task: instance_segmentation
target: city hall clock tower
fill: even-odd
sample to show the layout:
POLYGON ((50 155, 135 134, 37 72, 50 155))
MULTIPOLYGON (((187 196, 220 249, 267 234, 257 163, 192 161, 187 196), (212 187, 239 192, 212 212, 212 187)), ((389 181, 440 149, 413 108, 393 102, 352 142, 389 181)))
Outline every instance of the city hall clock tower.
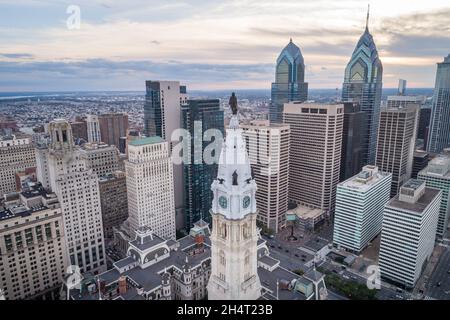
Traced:
POLYGON ((211 252, 211 275, 207 287, 209 300, 257 300, 261 295, 261 286, 257 271, 257 249, 258 233, 256 225, 257 208, 255 195, 257 187, 252 175, 245 142, 242 136, 242 131, 239 127, 236 99, 233 92, 230 102, 233 113, 229 127, 226 131, 226 138, 221 152, 217 178, 211 186, 214 196, 211 212, 212 216, 211 252))

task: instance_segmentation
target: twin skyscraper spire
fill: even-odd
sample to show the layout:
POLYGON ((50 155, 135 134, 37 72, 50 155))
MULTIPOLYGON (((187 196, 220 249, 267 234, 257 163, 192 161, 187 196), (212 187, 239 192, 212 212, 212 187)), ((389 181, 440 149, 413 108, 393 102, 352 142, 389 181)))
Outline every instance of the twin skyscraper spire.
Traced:
MULTIPOLYGON (((358 103, 362 112, 366 112, 367 116, 364 127, 368 129, 363 133, 362 142, 362 152, 359 167, 369 164, 374 162, 380 104, 381 100, 382 81, 383 67, 373 38, 369 31, 370 5, 368 5, 364 32, 360 38, 346 67, 342 91, 342 102, 358 103)), ((288 45, 283 49, 278 58, 276 64, 275 81, 272 85, 271 92, 271 102, 269 118, 272 123, 282 123, 284 104, 292 101, 303 102, 308 101, 308 84, 305 80, 305 64, 301 49, 290 39, 288 45)))

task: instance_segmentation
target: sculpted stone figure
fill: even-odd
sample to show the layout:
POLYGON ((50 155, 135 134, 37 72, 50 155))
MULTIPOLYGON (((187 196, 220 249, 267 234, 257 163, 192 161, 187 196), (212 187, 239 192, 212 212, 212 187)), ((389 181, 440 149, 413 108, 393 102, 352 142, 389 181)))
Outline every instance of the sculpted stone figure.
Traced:
POLYGON ((237 99, 235 93, 233 92, 229 100, 229 104, 231 108, 233 116, 234 115, 236 115, 238 110, 237 103, 237 99))

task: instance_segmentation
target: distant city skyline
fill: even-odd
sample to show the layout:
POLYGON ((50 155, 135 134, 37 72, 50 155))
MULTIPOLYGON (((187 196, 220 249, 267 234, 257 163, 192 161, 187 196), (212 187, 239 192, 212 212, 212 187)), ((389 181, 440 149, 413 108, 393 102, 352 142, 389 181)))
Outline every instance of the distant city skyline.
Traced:
POLYGON ((306 67, 305 78, 312 88, 341 88, 345 66, 364 28, 366 16, 367 4, 371 4, 370 29, 378 46, 380 57, 385 67, 384 87, 395 87, 399 77, 408 80, 409 87, 433 87, 437 63, 450 52, 450 6, 446 0, 417 1, 360 0, 338 1, 284 1, 279 3, 270 1, 212 1, 186 0, 173 3, 134 0, 118 3, 111 0, 79 1, 31 1, 1 0, 0 5, 0 91, 127 90, 141 90, 143 80, 176 80, 188 84, 191 90, 234 89, 258 89, 269 88, 274 79, 276 58, 292 37, 303 53, 306 67), (78 5, 81 12, 80 29, 67 29, 66 22, 70 15, 65 11, 72 3, 78 5))

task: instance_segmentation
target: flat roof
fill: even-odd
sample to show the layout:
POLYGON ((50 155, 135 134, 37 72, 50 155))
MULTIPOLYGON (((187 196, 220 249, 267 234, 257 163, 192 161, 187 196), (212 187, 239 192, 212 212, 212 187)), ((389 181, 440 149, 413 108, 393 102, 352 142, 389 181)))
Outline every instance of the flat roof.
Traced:
POLYGON ((410 179, 404 184, 403 184, 402 188, 406 188, 416 190, 420 188, 420 187, 426 182, 415 179, 410 179))
POLYGON ((318 237, 311 239, 304 244, 303 247, 305 248, 313 251, 316 252, 320 250, 329 244, 329 241, 326 240, 318 237))
POLYGON ((160 137, 158 136, 152 136, 154 137, 149 137, 133 140, 129 143, 130 145, 135 146, 141 146, 151 144, 161 143, 165 141, 160 137))
POLYGON ((262 257, 258 260, 265 264, 271 267, 272 267, 279 263, 279 261, 267 255, 262 257))
POLYGON ((295 208, 287 211, 287 214, 294 214, 299 218, 305 219, 312 218, 316 218, 323 214, 324 212, 325 211, 319 208, 311 207, 303 205, 299 205, 295 208))
POLYGON ((422 214, 424 211, 433 200, 439 194, 440 190, 426 187, 424 193, 415 203, 411 203, 399 200, 399 195, 396 196, 388 202, 387 207, 390 207, 403 210, 411 211, 417 213, 422 214))
POLYGON ((266 122, 269 120, 259 120, 258 122, 254 121, 249 124, 242 124, 241 127, 243 129, 256 129, 261 130, 280 129, 290 129, 290 125, 288 124, 274 123, 270 123, 266 122))
POLYGON ((437 176, 448 178, 450 178, 450 157, 447 155, 440 155, 429 161, 429 162, 426 168, 424 168, 421 172, 420 170, 420 174, 428 175, 437 176))
POLYGON ((372 171, 372 175, 368 175, 366 178, 364 175, 366 172, 370 174, 370 171, 363 171, 345 181, 338 184, 338 187, 342 187, 346 188, 353 189, 360 191, 366 191, 383 179, 390 175, 390 173, 379 171, 376 172, 372 171))
POLYGON ((421 150, 418 150, 414 151, 414 157, 417 157, 426 158, 424 157, 429 156, 429 153, 425 151, 421 150))
POLYGON ((302 110, 303 108, 312 109, 325 109, 329 111, 325 114, 315 113, 313 115, 327 116, 328 115, 335 115, 338 109, 340 108, 344 109, 344 104, 341 103, 337 104, 314 103, 308 102, 293 101, 284 104, 284 108, 283 113, 292 114, 305 114, 302 110))

